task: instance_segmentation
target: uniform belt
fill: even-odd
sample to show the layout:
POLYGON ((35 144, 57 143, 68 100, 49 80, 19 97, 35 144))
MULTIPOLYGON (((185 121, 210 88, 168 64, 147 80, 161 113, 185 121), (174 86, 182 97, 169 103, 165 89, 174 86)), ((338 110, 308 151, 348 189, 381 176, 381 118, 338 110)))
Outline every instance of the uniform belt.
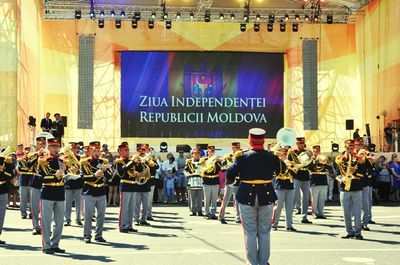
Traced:
POLYGON ((299 168, 298 171, 308 171, 308 169, 306 168, 299 168))
POLYGON ((311 172, 311 175, 326 175, 326 172, 311 172))
POLYGON ((202 177, 207 178, 216 178, 220 176, 218 175, 205 175, 202 177))
POLYGON ((280 176, 276 176, 276 179, 283 180, 291 180, 294 178, 291 176, 282 176, 278 175, 280 176))
POLYGON ((64 186, 64 183, 62 182, 57 182, 55 183, 43 183, 43 186, 53 186, 51 187, 60 186, 64 186))
POLYGON ((250 184, 265 184, 272 183, 272 180, 241 180, 241 183, 250 184))
POLYGON ((121 183, 130 184, 134 184, 137 182, 135 181, 122 179, 120 181, 121 183))
POLYGON ((6 181, 0 181, 0 185, 2 185, 8 182, 6 181))
POLYGON ((104 185, 104 183, 98 184, 97 184, 93 182, 85 182, 85 184, 87 184, 93 187, 99 188, 97 187, 103 187, 104 185))

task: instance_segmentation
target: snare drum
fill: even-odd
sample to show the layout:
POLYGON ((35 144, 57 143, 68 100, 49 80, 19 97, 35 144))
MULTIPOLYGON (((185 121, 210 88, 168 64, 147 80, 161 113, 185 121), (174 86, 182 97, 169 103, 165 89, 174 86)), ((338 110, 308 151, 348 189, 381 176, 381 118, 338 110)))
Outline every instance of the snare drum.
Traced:
POLYGON ((202 188, 202 182, 203 182, 201 177, 197 175, 193 175, 195 176, 189 176, 188 179, 188 186, 191 188, 202 188))

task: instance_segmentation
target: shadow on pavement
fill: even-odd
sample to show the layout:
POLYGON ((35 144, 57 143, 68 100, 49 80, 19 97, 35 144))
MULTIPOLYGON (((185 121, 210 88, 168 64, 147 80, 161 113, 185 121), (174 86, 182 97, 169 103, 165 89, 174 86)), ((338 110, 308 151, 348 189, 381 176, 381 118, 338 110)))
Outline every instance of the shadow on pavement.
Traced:
POLYGON ((65 253, 67 254, 55 255, 54 256, 65 258, 70 258, 76 260, 86 260, 104 262, 112 262, 116 261, 114 260, 109 257, 105 256, 93 255, 89 255, 74 253, 65 253))
POLYGON ((369 239, 364 237, 364 239, 362 241, 374 242, 379 243, 393 245, 400 245, 400 242, 399 241, 385 240, 369 239))
POLYGON ((5 246, 4 244, 4 248, 9 250, 13 250, 28 251, 41 251, 41 247, 36 247, 28 245, 23 245, 19 244, 19 245, 10 244, 6 244, 5 246))
POLYGON ((145 232, 138 232, 134 234, 149 236, 150 237, 177 237, 177 235, 171 234, 161 234, 157 233, 145 232))
MULTIPOLYGON (((295 233, 305 234, 314 235, 326 235, 331 236, 335 237, 333 236, 337 236, 340 234, 336 233, 326 233, 324 232, 310 231, 299 230, 295 233)), ((289 232, 292 233, 294 232, 289 232)))
POLYGON ((130 244, 115 242, 107 242, 109 246, 110 246, 114 248, 123 248, 128 249, 143 250, 147 250, 150 248, 146 245, 138 245, 130 244))

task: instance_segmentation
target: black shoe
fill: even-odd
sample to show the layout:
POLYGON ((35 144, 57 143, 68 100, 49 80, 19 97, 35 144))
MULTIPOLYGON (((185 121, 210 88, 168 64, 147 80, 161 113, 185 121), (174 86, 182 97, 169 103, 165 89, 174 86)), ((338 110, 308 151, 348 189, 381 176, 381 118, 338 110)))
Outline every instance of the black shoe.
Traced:
POLYGON ((1 240, 0 241, 0 245, 2 245, 6 244, 6 242, 1 240))
POLYGON ((55 253, 53 249, 44 249, 41 251, 45 254, 54 254, 55 253))
POLYGON ((368 231, 370 231, 370 227, 369 229, 367 225, 363 225, 361 228, 361 230, 368 231))
POLYGON ((226 220, 224 219, 220 219, 222 220, 219 220, 221 224, 227 224, 226 220))
POLYGON ((140 225, 147 226, 151 226, 149 225, 151 224, 146 221, 142 221, 141 220, 140 225))
POLYGON ((327 217, 323 215, 322 216, 321 214, 320 219, 327 219, 327 217))
POLYGON ((91 238, 87 238, 89 237, 85 238, 84 237, 84 242, 87 243, 91 243, 91 238))
POLYGON ((122 233, 128 233, 128 230, 126 229, 119 229, 119 232, 122 233))
POLYGON ((40 235, 41 233, 40 229, 33 229, 32 234, 33 235, 40 235))
POLYGON ((138 230, 133 228, 128 228, 127 231, 130 232, 138 232, 138 230))
POLYGON ((23 216, 20 218, 24 219, 27 219, 27 216, 23 216))
POLYGON ((276 226, 272 226, 272 229, 275 231, 279 230, 278 229, 278 227, 276 226))
POLYGON ((300 215, 301 214, 301 210, 297 210, 296 215, 300 215))
POLYGON ((348 235, 344 236, 340 237, 343 239, 349 239, 354 238, 354 235, 347 234, 348 235))
POLYGON ((209 213, 204 215, 206 217, 210 217, 212 215, 209 213))
POLYGON ((150 221, 154 221, 154 219, 150 216, 151 217, 147 217, 147 220, 150 221))
POLYGON ((198 216, 203 216, 205 215, 201 212, 198 212, 198 216))
POLYGON ((241 220, 239 219, 235 221, 235 223, 240 224, 241 222, 241 220))
POLYGON ((190 213, 190 216, 196 216, 196 214, 197 213, 194 212, 190 213))
POLYGON ((287 231, 296 232, 297 232, 297 229, 296 229, 292 227, 288 228, 286 228, 287 231))
POLYGON ((219 219, 218 218, 216 215, 212 215, 211 214, 210 219, 215 220, 219 219))
POLYGON ((107 242, 103 237, 98 237, 100 238, 95 238, 95 241, 98 242, 104 243, 107 242))
POLYGON ((76 224, 80 226, 82 226, 84 224, 80 221, 76 221, 76 224))
POLYGON ((358 240, 363 240, 364 239, 362 235, 360 234, 359 234, 355 236, 355 239, 358 240))
POLYGON ((312 222, 307 219, 304 219, 300 222, 303 223, 312 224, 312 222))
POLYGON ((69 221, 68 221, 63 225, 66 226, 71 226, 71 222, 69 221))
POLYGON ((370 219, 368 223, 371 224, 376 224, 376 222, 371 220, 370 219))
POLYGON ((58 248, 53 248, 51 249, 55 252, 53 253, 65 253, 65 250, 63 249, 61 249, 57 247, 58 248))

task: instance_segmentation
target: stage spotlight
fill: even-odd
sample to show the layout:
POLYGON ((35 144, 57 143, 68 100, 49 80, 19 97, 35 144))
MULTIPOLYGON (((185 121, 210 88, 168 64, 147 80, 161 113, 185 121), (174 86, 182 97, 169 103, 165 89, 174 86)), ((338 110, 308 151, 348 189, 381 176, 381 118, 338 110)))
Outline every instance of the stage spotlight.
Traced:
POLYGON ((163 153, 167 153, 168 151, 168 144, 165 142, 161 142, 160 145, 160 152, 163 153))
POLYGON ((307 15, 305 15, 305 21, 308 22, 309 20, 309 16, 307 15))
POLYGON ((275 15, 274 14, 270 14, 268 20, 269 23, 274 23, 275 21, 275 15))
POLYGON ((167 29, 171 29, 172 27, 172 21, 171 20, 167 20, 165 23, 166 30, 167 29))
POLYGON ((90 18, 93 19, 95 18, 95 12, 93 8, 91 8, 90 13, 90 18))
POLYGON ((234 20, 235 18, 235 14, 231 14, 230 17, 231 15, 231 20, 234 20))
POLYGON ((339 144, 335 143, 332 143, 332 144, 331 148, 332 152, 338 152, 339 150, 339 144))
POLYGON ((260 23, 254 23, 254 30, 255 32, 259 32, 260 28, 260 23))
POLYGON ((125 16, 125 12, 123 9, 120 13, 120 17, 124 18, 125 16))
POLYGON ((104 20, 105 19, 99 19, 98 22, 98 27, 100 28, 104 28, 105 25, 104 20))
POLYGON ((221 19, 219 20, 224 20, 224 14, 222 12, 219 17, 221 19))
POLYGON ((327 24, 332 24, 333 22, 333 15, 327 15, 327 24))
POLYGON ((280 24, 280 32, 285 32, 286 30, 286 24, 282 22, 280 24))
POLYGON ((75 19, 81 19, 81 10, 76 10, 75 13, 75 19))
POLYGON ((376 150, 376 145, 372 143, 370 144, 369 145, 369 151, 371 152, 375 152, 376 150))
POLYGON ((294 32, 298 32, 298 25, 299 24, 295 23, 293 24, 292 25, 292 31, 294 32))
POLYGON ((104 10, 101 10, 100 13, 100 17, 104 17, 105 15, 104 10))
POLYGON ((120 19, 116 19, 115 22, 115 27, 116 29, 120 29, 122 24, 121 25, 121 20, 120 19))
POLYGON ((256 16, 256 20, 259 21, 260 21, 261 17, 260 14, 257 14, 256 16))
POLYGON ((153 19, 156 17, 156 12, 154 11, 152 11, 151 16, 152 20, 153 19))
POLYGON ((191 18, 189 19, 194 19, 194 13, 190 13, 189 17, 191 18))
POLYGON ((110 15, 111 17, 115 17, 115 11, 113 10, 111 10, 110 15))
POLYGON ((210 20, 211 20, 209 11, 206 11, 204 18, 205 23, 206 22, 210 22, 210 20))
POLYGON ((241 23, 240 26, 240 30, 241 32, 245 32, 246 30, 246 23, 241 23))
POLYGON ((296 14, 295 16, 295 20, 298 21, 300 20, 300 16, 296 14))
POLYGON ((167 19, 168 18, 168 14, 169 13, 165 12, 163 14, 163 19, 167 19))
POLYGON ((148 23, 148 27, 149 29, 153 29, 154 27, 154 21, 153 20, 149 20, 148 23))
POLYGON ((313 19, 314 22, 318 22, 319 18, 316 14, 313 19))
POLYGON ((138 23, 136 19, 132 19, 131 25, 133 29, 136 29, 138 27, 138 23))
POLYGON ((179 20, 181 18, 181 14, 178 12, 176 15, 176 19, 179 20))
POLYGON ((246 14, 248 13, 244 14, 243 19, 243 21, 247 22, 249 18, 248 14, 246 14))
POLYGON ((289 15, 287 13, 284 18, 285 21, 287 22, 289 19, 289 15))
POLYGON ((141 19, 141 13, 139 12, 135 12, 134 14, 134 18, 137 22, 138 21, 141 19))
POLYGON ((272 32, 273 30, 273 23, 268 23, 267 26, 267 30, 268 32, 272 32))

